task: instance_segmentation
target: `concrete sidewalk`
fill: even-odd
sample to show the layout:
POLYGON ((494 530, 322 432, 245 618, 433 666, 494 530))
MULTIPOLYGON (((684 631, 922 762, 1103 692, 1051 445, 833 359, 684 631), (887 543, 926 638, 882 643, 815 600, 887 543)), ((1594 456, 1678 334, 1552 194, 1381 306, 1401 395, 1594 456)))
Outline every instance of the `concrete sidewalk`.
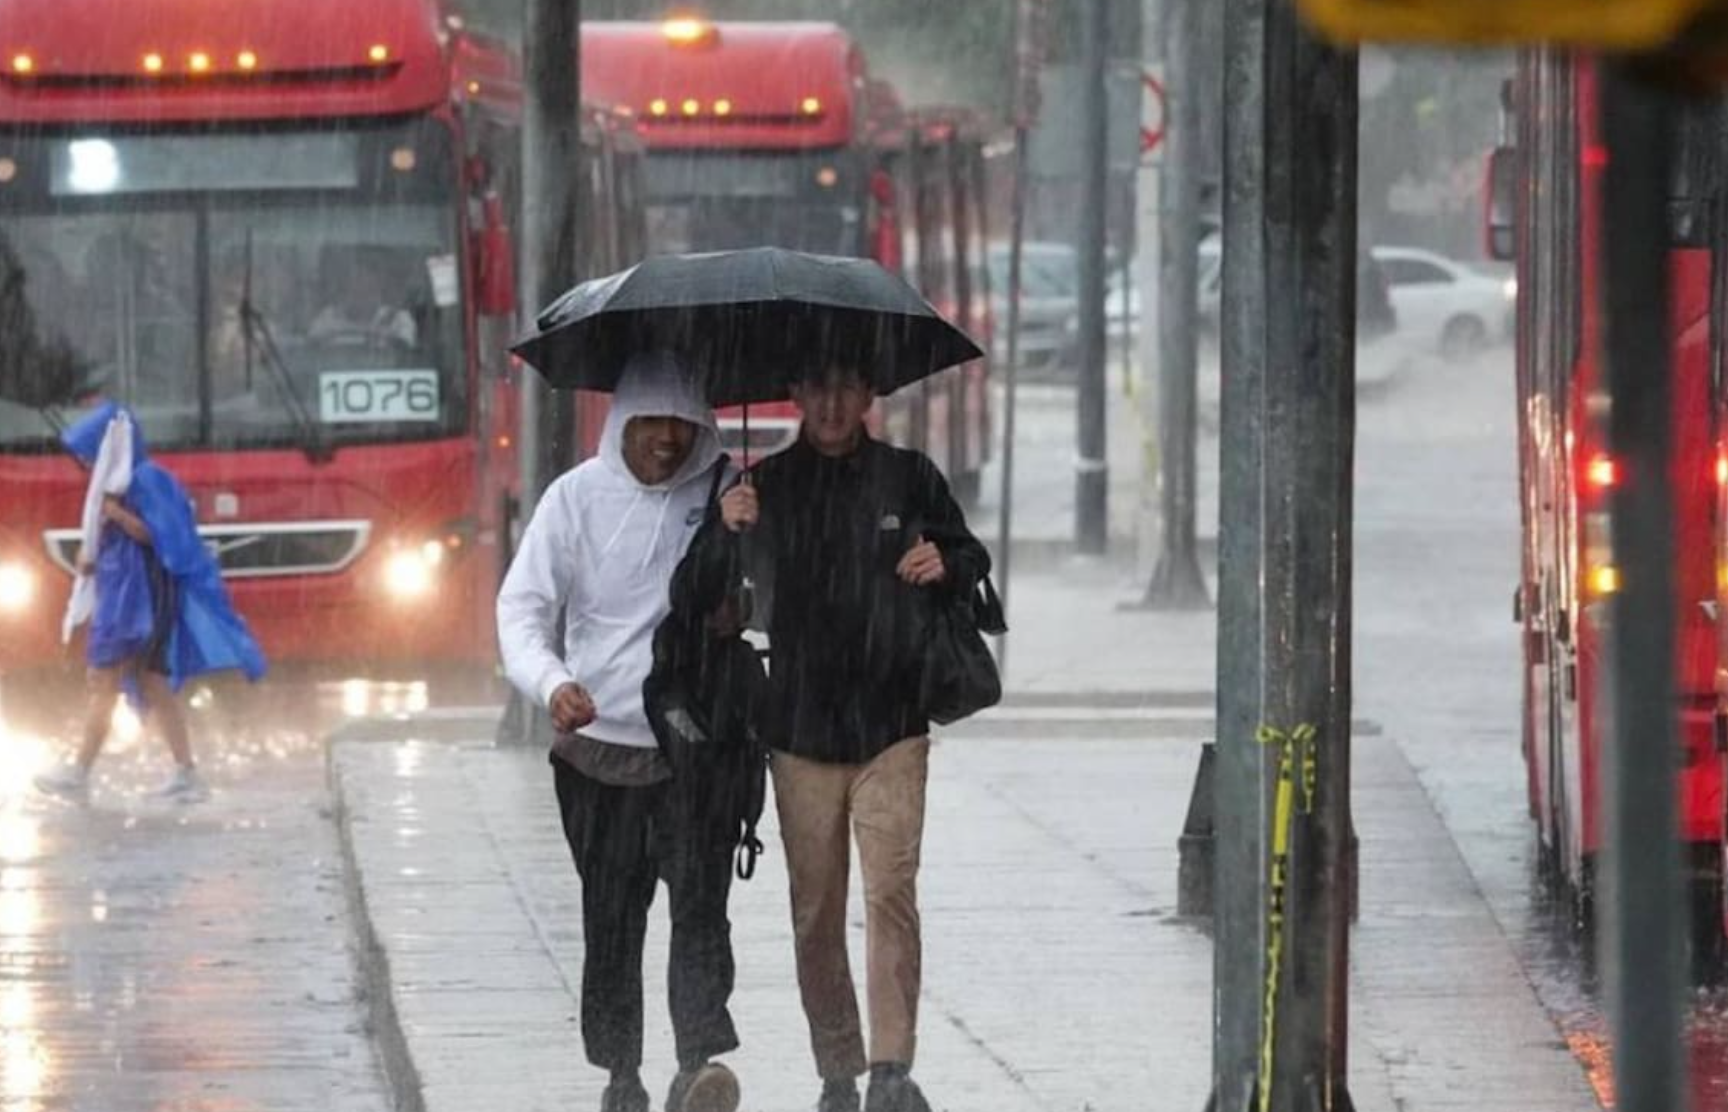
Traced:
MULTIPOLYGON (((1158 1110, 1198 1112, 1208 1097, 1212 945, 1196 925, 1176 919, 1177 840, 1201 737, 1147 738, 1130 723, 1119 738, 991 736, 989 731, 939 740, 934 755, 922 884, 926 965, 918 1075, 936 1107, 951 1112, 1158 1110)), ((576 1020, 581 948, 578 887, 561 838, 544 754, 490 747, 490 717, 453 712, 437 718, 362 723, 331 746, 330 772, 377 991, 374 1006, 392 1062, 398 1107, 436 1112, 596 1108, 604 1078, 584 1062, 576 1020)), ((1386 1112, 1469 1107, 1473 1112, 1594 1109, 1597 1101, 1526 981, 1510 946, 1395 741, 1368 737, 1356 745, 1356 819, 1362 845, 1361 919, 1353 939, 1351 1088, 1358 1108, 1386 1112)), ((740 977, 734 1009, 746 1046, 733 1057, 751 1112, 787 1112, 812 1106, 816 1089, 794 983, 782 856, 770 816, 767 854, 755 881, 737 886, 731 906, 740 977)), ((673 1068, 664 1002, 665 914, 655 913, 648 945, 648 1080, 657 1103, 673 1068)), ((855 893, 852 945, 861 945, 861 903, 855 893)))

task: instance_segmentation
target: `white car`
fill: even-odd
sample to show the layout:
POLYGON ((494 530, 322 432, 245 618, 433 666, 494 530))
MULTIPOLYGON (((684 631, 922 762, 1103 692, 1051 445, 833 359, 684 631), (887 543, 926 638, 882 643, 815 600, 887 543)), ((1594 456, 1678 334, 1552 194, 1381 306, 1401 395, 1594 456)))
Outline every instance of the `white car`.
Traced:
POLYGON ((1494 343, 1509 337, 1516 291, 1512 277, 1496 275, 1425 249, 1375 245, 1370 252, 1387 279, 1399 330, 1423 346, 1430 346, 1450 361, 1470 358, 1494 343))

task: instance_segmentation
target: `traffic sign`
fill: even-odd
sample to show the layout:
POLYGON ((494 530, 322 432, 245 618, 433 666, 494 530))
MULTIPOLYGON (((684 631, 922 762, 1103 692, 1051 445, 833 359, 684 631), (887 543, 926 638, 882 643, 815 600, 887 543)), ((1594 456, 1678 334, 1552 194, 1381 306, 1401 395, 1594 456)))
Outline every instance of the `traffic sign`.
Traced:
POLYGON ((1142 164, 1149 164, 1150 158, 1164 138, 1168 116, 1168 106, 1164 85, 1156 75, 1149 71, 1143 71, 1141 81, 1146 101, 1154 111, 1149 121, 1144 115, 1139 130, 1139 147, 1142 164))
POLYGON ((1319 33, 1340 42, 1399 41, 1481 45, 1550 42, 1618 50, 1647 50, 1670 44, 1693 19, 1716 4, 1718 0, 1299 0, 1302 12, 1319 33))

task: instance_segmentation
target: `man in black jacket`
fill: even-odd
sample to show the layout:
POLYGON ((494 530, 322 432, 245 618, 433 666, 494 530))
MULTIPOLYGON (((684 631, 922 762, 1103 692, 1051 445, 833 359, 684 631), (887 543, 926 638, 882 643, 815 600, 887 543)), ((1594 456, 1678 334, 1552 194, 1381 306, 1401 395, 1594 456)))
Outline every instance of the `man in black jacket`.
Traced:
POLYGON ((928 1105, 909 1075, 914 1057, 921 949, 916 887, 925 806, 930 724, 919 700, 925 630, 930 609, 945 603, 944 593, 969 593, 989 570, 989 555, 969 531, 943 477, 927 456, 877 443, 864 428, 875 394, 862 373, 845 367, 827 369, 792 387, 804 423, 796 445, 765 460, 722 498, 720 519, 699 535, 674 582, 674 598, 703 613, 712 609, 747 578, 752 580, 753 622, 770 634, 770 705, 763 732, 772 747, 772 775, 789 874, 800 990, 823 1087, 819 1112, 858 1112, 857 1078, 869 1067, 868 1112, 927 1112, 928 1105), (867 1058, 844 936, 851 837, 856 836, 866 898, 870 1038, 867 1058))

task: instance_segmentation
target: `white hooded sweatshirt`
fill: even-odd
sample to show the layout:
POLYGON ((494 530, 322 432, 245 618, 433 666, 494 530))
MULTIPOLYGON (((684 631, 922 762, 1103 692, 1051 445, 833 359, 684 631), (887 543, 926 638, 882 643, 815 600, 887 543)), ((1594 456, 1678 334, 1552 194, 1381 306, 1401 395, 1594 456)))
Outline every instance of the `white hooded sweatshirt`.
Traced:
POLYGON ((578 682, 593 698, 598 716, 581 733, 601 742, 644 748, 657 746, 643 709, 642 686, 651 668, 653 632, 669 611, 669 583, 703 517, 721 450, 714 415, 670 356, 659 353, 637 357, 628 367, 613 397, 597 455, 557 479, 542 496, 505 578, 496 607, 500 648, 507 674, 519 690, 545 708, 559 685, 578 682), (645 486, 630 472, 623 456, 623 428, 632 417, 677 417, 698 426, 689 460, 668 483, 645 486), (562 660, 557 650, 557 615, 566 607, 562 660))

